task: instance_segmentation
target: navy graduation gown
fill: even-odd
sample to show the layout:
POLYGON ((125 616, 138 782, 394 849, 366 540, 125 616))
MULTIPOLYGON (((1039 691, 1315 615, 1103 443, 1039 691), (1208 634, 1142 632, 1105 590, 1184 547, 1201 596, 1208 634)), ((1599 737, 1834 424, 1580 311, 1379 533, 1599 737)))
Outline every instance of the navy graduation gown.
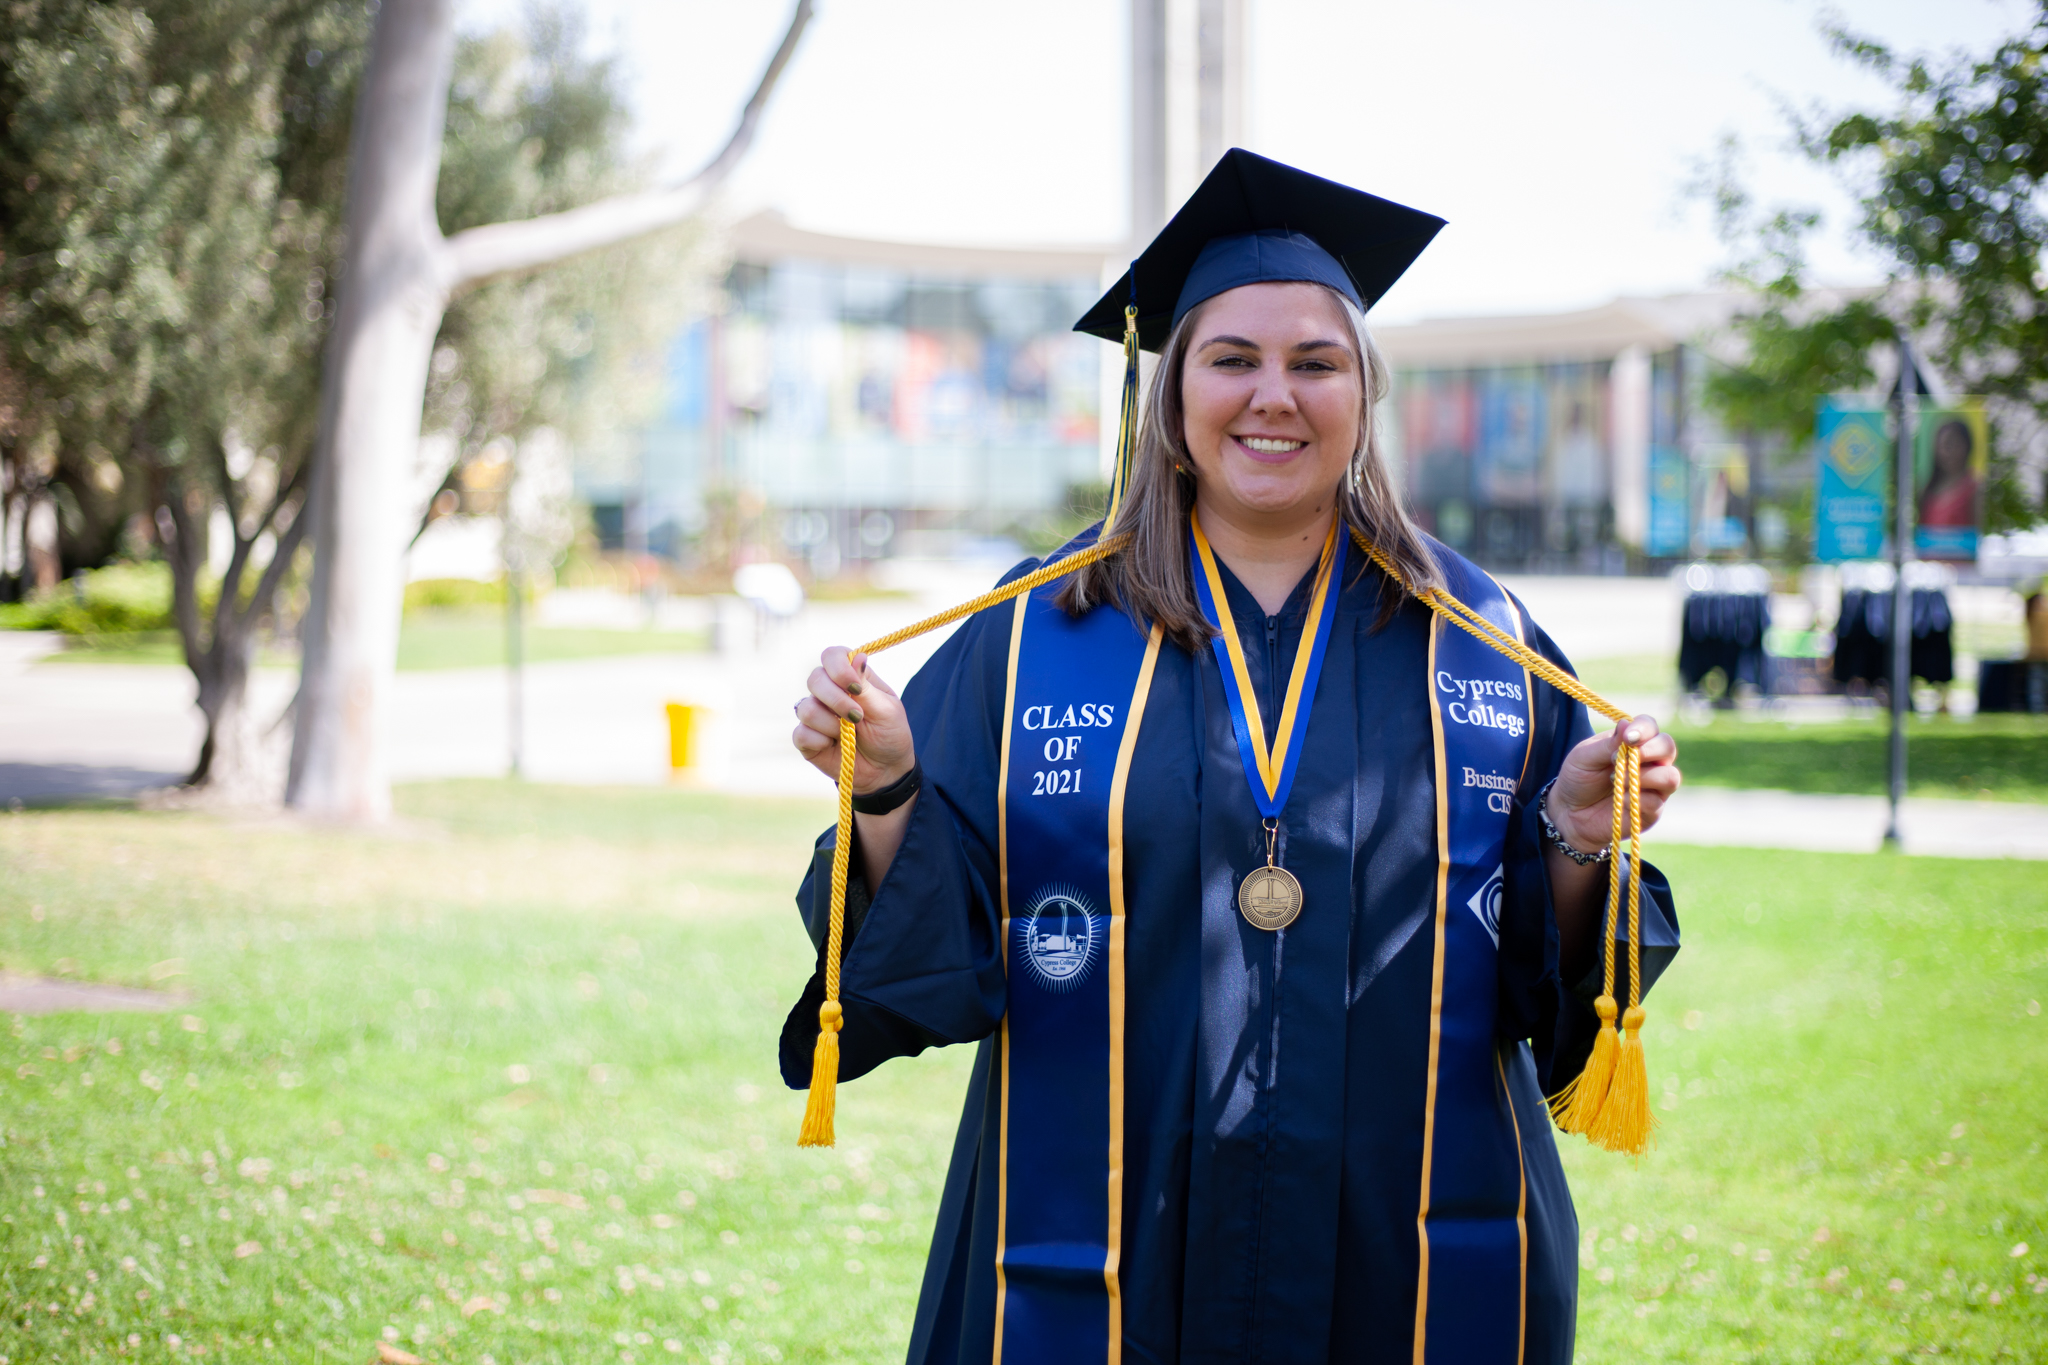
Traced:
MULTIPOLYGON (((1236 881, 1264 859, 1264 834, 1242 769, 1214 653, 1162 648, 1132 763, 1126 818, 1126 999, 1122 1285, 1124 1358, 1129 1361, 1411 1361, 1420 1254, 1417 1234, 1437 861, 1427 657, 1430 611, 1409 598, 1381 625, 1382 575, 1355 560, 1340 599, 1282 836, 1281 860, 1304 884, 1305 910, 1283 937, 1248 926, 1236 910, 1236 881)), ((972 617, 903 690, 926 780, 898 854, 880 888, 849 885, 842 989, 841 1080, 938 1044, 980 1042, 907 1356, 913 1364, 989 1361, 994 1327, 996 1123, 989 1042, 1006 1002, 996 877, 998 770, 1011 613, 1006 606, 972 617)), ((1534 800, 1571 746, 1592 732, 1584 707, 1537 685, 1533 752, 1510 822, 1500 934, 1500 1051, 1527 1184, 1524 1361, 1544 1365, 1571 1359, 1576 1309, 1577 1225, 1543 1099, 1575 1077, 1592 1045, 1597 977, 1563 982, 1534 800)), ((1306 624, 1311 574, 1272 618, 1226 569, 1225 586, 1269 734, 1306 624)), ((1676 921, 1668 883, 1645 867, 1643 956, 1646 987, 1676 951, 1676 921)), ((783 1031, 780 1066, 791 1087, 807 1086, 823 980, 814 976, 783 1031)), ((815 942, 825 940, 833 832, 825 832, 798 901, 815 942)), ((1564 657, 1519 605, 1526 639, 1559 665, 1564 657)))

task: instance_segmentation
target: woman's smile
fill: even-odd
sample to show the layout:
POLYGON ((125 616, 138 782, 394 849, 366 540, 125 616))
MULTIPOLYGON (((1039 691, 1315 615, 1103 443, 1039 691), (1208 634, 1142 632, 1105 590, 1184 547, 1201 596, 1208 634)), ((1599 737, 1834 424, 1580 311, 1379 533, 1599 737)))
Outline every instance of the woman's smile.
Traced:
POLYGON ((1253 458, 1268 463, 1278 463, 1307 446, 1308 441, 1296 439, 1240 435, 1234 435, 1233 439, 1253 458))

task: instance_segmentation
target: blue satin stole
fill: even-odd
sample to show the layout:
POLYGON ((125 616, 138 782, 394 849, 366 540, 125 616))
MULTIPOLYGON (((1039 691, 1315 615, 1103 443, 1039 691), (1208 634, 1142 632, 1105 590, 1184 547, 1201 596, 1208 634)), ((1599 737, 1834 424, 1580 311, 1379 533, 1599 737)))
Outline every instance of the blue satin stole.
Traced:
POLYGON ((1109 606, 1074 619, 1055 605, 1056 583, 1016 599, 1011 635, 1002 759, 1000 843, 1001 892, 1008 1002, 997 1045, 1000 1116, 994 1361, 1120 1361, 1123 1306, 1118 1275, 1123 1207, 1124 917, 1123 804, 1131 761, 1161 640, 1109 606))
MULTIPOLYGON (((1413 1359, 1418 1362, 1513 1364, 1521 1359, 1527 1319, 1527 1181, 1497 1033, 1498 947, 1505 847, 1513 805, 1532 750, 1533 699, 1527 671, 1440 614, 1431 621, 1430 656, 1438 847, 1429 1055, 1418 1228, 1419 1263, 1413 1359), (1519 1305, 1513 1318, 1501 1311, 1502 1304, 1519 1305), (1511 1149, 1500 1140, 1505 1131, 1516 1137, 1511 1149)), ((1511 637, 1521 638, 1521 615, 1495 580, 1460 561, 1445 564, 1450 591, 1511 637)))

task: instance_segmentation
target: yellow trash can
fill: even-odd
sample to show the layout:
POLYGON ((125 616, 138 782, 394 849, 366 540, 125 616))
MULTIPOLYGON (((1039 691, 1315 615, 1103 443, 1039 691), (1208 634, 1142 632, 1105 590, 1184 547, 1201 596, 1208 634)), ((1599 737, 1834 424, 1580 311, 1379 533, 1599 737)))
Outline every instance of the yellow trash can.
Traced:
POLYGON ((672 777, 680 777, 694 769, 701 758, 702 732, 707 708, 686 703, 672 701, 666 704, 669 733, 669 757, 672 777))

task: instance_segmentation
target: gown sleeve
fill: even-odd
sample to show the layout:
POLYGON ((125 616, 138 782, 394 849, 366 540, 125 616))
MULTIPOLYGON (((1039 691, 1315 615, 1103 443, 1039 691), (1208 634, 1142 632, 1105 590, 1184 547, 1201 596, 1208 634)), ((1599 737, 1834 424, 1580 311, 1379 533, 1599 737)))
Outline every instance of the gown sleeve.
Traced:
MULTIPOLYGON (((1601 991, 1602 964, 1597 953, 1589 970, 1577 980, 1566 981, 1561 970, 1559 935, 1545 860, 1545 845, 1536 802, 1572 747, 1594 733, 1586 706, 1539 682, 1535 684, 1534 748, 1511 815, 1505 859, 1500 949, 1500 1026, 1503 1038, 1530 1040, 1543 1093, 1555 1094, 1580 1074, 1590 1053, 1598 1023, 1592 1004, 1601 991)), ((1680 941, 1673 891, 1664 875, 1646 862, 1642 866, 1640 954, 1644 996, 1676 955, 1680 941)), ((1571 672, 1569 661, 1519 604, 1528 641, 1545 657, 1571 672)), ((1617 949, 1616 997, 1625 1003, 1628 992, 1625 922, 1617 949)))
MULTIPOLYGON (((938 650, 902 691, 924 779, 900 847, 879 887, 866 886, 855 849, 847 884, 841 981, 840 1080, 856 1079, 892 1057, 916 1055, 929 1047, 980 1040, 994 1031, 1006 1010, 1006 987, 1000 939, 996 817, 1012 606, 1005 604, 978 613, 938 650)), ((780 1070, 791 1089, 808 1089, 824 988, 823 957, 829 929, 831 868, 837 827, 821 834, 796 901, 817 952, 817 967, 786 1022, 779 1043, 780 1070)), ((1036 560, 1022 563, 1003 578, 1004 583, 1036 567, 1036 560)))

